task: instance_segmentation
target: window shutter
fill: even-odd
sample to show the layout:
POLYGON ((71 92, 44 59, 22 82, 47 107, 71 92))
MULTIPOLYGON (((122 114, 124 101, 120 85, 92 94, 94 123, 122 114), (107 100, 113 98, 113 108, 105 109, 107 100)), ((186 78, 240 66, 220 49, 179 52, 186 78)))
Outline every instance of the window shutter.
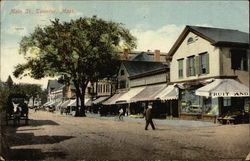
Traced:
POLYGON ((186 75, 188 78, 190 74, 189 71, 189 58, 187 58, 186 61, 186 75))
POLYGON ((199 75, 200 75, 200 56, 196 56, 195 58, 196 66, 195 64, 196 68, 196 74, 199 75))
POLYGON ((206 57, 206 74, 209 74, 209 54, 207 52, 206 57))

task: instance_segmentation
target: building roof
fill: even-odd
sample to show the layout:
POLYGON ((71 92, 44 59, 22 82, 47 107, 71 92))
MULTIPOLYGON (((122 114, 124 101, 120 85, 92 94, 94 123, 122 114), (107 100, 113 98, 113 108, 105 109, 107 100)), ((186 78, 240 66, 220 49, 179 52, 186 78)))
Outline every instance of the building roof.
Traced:
POLYGON ((122 62, 126 69, 130 77, 131 76, 132 76, 148 72, 161 69, 167 68, 167 67, 164 63, 160 62, 156 62, 142 61, 124 61, 122 62))
POLYGON ((56 80, 48 80, 47 89, 52 88, 56 89, 61 87, 62 86, 64 85, 60 83, 56 80))
POLYGON ((244 43, 248 44, 249 42, 249 34, 244 32, 242 32, 238 30, 227 29, 215 28, 208 27, 192 26, 188 26, 192 29, 209 38, 216 42, 223 42, 240 43, 244 43))
POLYGON ((153 58, 148 55, 148 53, 144 52, 142 52, 128 59, 131 61, 154 61, 153 58))
MULTIPOLYGON (((62 84, 57 88, 54 89, 50 92, 54 92, 60 90, 64 90, 62 89, 66 86, 62 84)), ((53 88, 53 87, 52 86, 52 88, 53 88)))
POLYGON ((184 40, 190 31, 210 42, 212 44, 210 45, 219 46, 232 46, 245 47, 249 47, 249 34, 238 30, 227 29, 217 28, 208 27, 194 26, 186 26, 185 28, 178 38, 175 43, 169 51, 167 56, 172 56, 184 40))

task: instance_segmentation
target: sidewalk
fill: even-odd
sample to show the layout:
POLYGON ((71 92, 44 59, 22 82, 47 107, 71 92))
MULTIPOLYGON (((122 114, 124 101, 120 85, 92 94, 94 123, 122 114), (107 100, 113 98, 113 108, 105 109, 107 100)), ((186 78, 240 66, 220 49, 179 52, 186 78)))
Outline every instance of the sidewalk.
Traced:
MULTIPOLYGON (((153 119, 154 123, 157 125, 165 125, 182 126, 188 126, 197 127, 214 126, 218 126, 221 124, 217 124, 210 122, 197 121, 191 120, 169 120, 163 119, 165 120, 159 119, 153 119)), ((88 113, 86 113, 87 117, 94 118, 109 120, 118 120, 117 116, 109 116, 111 117, 103 116, 102 117, 98 114, 88 113)), ((140 123, 145 124, 145 119, 143 118, 133 118, 125 116, 123 117, 123 121, 127 122, 140 123)))

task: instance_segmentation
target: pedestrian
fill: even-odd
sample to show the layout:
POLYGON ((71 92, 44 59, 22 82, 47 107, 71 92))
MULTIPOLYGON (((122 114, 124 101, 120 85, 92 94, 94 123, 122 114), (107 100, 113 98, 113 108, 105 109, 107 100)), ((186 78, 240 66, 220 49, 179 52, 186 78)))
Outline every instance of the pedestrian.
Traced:
POLYGON ((122 107, 119 111, 119 116, 118 116, 120 121, 121 120, 123 119, 121 118, 123 114, 124 110, 123 112, 123 108, 122 107))
POLYGON ((152 103, 150 103, 149 102, 148 107, 145 111, 145 117, 146 123, 145 130, 148 130, 148 125, 150 124, 153 130, 155 130, 155 128, 154 124, 152 120, 152 103))

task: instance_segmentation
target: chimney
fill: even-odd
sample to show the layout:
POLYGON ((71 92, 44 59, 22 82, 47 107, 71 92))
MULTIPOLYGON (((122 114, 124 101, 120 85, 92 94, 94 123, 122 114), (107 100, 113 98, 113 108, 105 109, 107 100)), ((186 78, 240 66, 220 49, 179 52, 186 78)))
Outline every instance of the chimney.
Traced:
POLYGON ((123 58, 124 60, 128 60, 129 56, 129 55, 128 51, 129 53, 128 49, 124 49, 123 54, 123 58))
POLYGON ((155 50, 154 53, 154 60, 158 62, 160 62, 160 50, 155 50))

